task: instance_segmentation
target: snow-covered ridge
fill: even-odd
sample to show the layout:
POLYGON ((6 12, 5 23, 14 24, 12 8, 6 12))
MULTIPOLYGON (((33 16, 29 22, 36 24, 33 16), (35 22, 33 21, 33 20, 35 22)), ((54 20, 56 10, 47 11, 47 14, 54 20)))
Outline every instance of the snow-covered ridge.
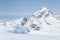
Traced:
POLYGON ((3 25, 7 25, 5 26, 10 25, 8 26, 12 25, 16 24, 14 25, 18 24, 22 25, 20 24, 24 25, 24 24, 27 20, 27 18, 23 17, 15 20, 8 20, 10 21, 4 20, 6 21, 0 20, 0 24, 3 25))
POLYGON ((59 29, 60 31, 60 20, 56 19, 55 16, 54 12, 50 10, 45 7, 42 8, 36 11, 33 15, 34 16, 31 16, 29 20, 27 22, 25 26, 26 27, 30 30, 29 34, 36 34, 39 35, 37 34, 44 35, 59 35, 60 33, 59 29))
POLYGON ((0 24, 1 28, 0 29, 3 30, 3 29, 8 32, 11 33, 9 32, 16 33, 22 33, 23 34, 24 33, 33 34, 46 35, 60 35, 60 19, 59 21, 60 16, 56 16, 54 12, 50 10, 45 7, 44 7, 42 8, 41 8, 38 10, 28 19, 25 17, 20 18, 15 20, 7 21, 0 21, 0 24))
POLYGON ((4 21, 2 19, 0 22, 0 32, 18 32, 15 30, 19 30, 20 29, 20 31, 23 27, 24 30, 23 25, 26 23, 27 19, 26 17, 23 17, 15 20, 4 21), (20 27, 21 28, 19 28, 19 27, 20 27))

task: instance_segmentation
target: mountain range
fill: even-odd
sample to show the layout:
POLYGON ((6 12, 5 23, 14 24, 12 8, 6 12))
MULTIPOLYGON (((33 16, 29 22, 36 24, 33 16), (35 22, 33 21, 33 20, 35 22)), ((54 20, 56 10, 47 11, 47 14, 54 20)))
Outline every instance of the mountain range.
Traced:
POLYGON ((29 20, 27 17, 23 17, 15 20, 5 21, 0 21, 0 32, 14 33, 25 34, 30 34, 35 35, 33 34, 38 35, 55 35, 53 36, 58 35, 60 35, 60 16, 59 15, 55 15, 55 13, 47 8, 45 7, 41 7, 43 8, 38 9, 34 14, 29 17, 29 20))

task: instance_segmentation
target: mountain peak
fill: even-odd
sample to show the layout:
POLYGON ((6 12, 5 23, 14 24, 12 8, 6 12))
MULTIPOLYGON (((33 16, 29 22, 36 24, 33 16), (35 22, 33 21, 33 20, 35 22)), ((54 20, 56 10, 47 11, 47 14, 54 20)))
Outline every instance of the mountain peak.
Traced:
POLYGON ((41 7, 43 8, 39 8, 34 14, 36 14, 44 11, 48 11, 49 10, 45 7, 41 7))
POLYGON ((39 9, 40 11, 40 12, 48 10, 46 7, 43 7, 39 9))
POLYGON ((41 7, 43 8, 38 9, 34 14, 35 17, 40 18, 44 16, 45 17, 50 16, 48 15, 54 14, 54 12, 45 7, 41 7))

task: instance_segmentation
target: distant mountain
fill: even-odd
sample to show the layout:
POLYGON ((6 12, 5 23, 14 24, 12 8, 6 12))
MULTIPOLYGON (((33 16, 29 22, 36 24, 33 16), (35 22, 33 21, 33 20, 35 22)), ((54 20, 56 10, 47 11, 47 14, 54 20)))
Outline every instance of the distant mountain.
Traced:
POLYGON ((25 28, 24 26, 27 21, 27 18, 25 17, 20 18, 15 20, 6 21, 8 20, 5 21, 1 20, 0 23, 0 31, 3 32, 15 33, 19 33, 23 34, 26 33, 25 28))

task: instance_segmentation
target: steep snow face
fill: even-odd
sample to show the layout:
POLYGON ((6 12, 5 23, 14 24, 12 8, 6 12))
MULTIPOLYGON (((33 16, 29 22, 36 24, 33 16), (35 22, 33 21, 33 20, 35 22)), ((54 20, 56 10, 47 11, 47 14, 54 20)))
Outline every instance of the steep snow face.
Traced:
POLYGON ((50 10, 44 7, 40 9, 35 12, 34 15, 33 14, 27 22, 25 26, 27 28, 30 30, 29 34, 35 34, 48 35, 60 35, 60 30, 59 32, 60 28, 60 21, 58 20, 54 17, 52 16, 54 16, 54 12, 53 12, 50 10))

